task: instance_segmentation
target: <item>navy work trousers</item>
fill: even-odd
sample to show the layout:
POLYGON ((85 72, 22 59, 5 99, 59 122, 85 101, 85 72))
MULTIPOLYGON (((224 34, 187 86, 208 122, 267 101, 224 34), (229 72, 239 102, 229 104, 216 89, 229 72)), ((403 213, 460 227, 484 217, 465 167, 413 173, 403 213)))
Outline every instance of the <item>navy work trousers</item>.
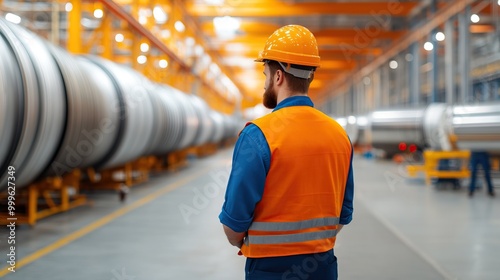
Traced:
POLYGON ((320 253, 278 257, 256 258, 247 258, 245 268, 246 280, 301 280, 305 279, 314 280, 338 280, 338 275, 337 260, 332 249, 326 252, 320 253))
POLYGON ((470 161, 472 169, 471 174, 472 172, 471 177, 469 189, 470 192, 474 192, 475 188, 475 185, 477 177, 477 173, 479 165, 481 165, 483 169, 485 177, 489 192, 493 192, 493 187, 491 179, 490 171, 491 167, 490 166, 489 157, 488 153, 484 152, 472 152, 471 155, 470 161))

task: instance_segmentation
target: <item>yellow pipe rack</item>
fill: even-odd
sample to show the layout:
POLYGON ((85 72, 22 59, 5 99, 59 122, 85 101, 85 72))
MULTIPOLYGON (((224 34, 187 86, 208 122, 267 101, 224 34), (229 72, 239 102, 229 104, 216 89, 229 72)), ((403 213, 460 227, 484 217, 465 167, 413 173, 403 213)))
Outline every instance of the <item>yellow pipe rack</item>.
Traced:
POLYGON ((470 151, 466 150, 458 150, 454 151, 424 151, 424 165, 411 165, 407 166, 407 172, 410 177, 414 177, 420 172, 425 172, 425 180, 427 185, 431 185, 431 178, 450 178, 461 179, 470 177, 470 172, 468 166, 470 155, 470 151), (439 170, 438 168, 440 160, 445 160, 448 159, 457 159, 461 161, 460 168, 457 170, 439 170))
MULTIPOLYGON (((79 194, 80 178, 81 173, 79 169, 75 169, 70 173, 62 177, 49 177, 34 183, 22 189, 16 197, 16 214, 15 216, 17 224, 28 224, 32 226, 41 219, 58 213, 67 211, 78 206, 85 205, 87 201, 86 197, 79 194), (22 209, 25 211, 20 211, 22 209)), ((0 213, 0 224, 4 224, 8 221, 7 218, 13 218, 4 213, 0 213)), ((6 201, 5 194, 1 194, 2 201, 6 201)))

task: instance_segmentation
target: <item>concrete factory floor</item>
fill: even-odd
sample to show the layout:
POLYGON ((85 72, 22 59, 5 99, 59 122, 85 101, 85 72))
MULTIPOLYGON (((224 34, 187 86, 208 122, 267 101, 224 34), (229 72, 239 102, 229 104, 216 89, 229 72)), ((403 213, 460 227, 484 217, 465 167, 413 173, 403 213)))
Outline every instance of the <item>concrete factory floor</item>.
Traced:
MULTIPOLYGON (((38 280, 42 279, 59 280, 145 280, 164 279, 187 280, 195 279, 230 280, 244 279, 244 257, 237 256, 237 250, 228 244, 217 217, 223 202, 225 185, 230 170, 232 148, 220 151, 211 157, 190 161, 189 167, 179 171, 155 176, 148 182, 132 188, 125 203, 120 203, 116 193, 98 191, 89 195, 94 205, 76 208, 71 211, 39 221, 35 227, 22 226, 16 230, 17 268, 15 273, 4 273, 6 279, 38 280)), ((455 191, 451 188, 438 189, 433 186, 425 186, 423 180, 406 178, 403 164, 364 158, 357 156, 355 160, 355 212, 353 222, 339 234, 335 251, 338 258, 340 279, 402 280, 445 279, 500 279, 500 197, 489 198, 484 188, 478 190, 472 199, 467 196, 466 187, 455 191)), ((0 239, 1 259, 6 260, 7 243, 7 231, 3 228, 0 239)))

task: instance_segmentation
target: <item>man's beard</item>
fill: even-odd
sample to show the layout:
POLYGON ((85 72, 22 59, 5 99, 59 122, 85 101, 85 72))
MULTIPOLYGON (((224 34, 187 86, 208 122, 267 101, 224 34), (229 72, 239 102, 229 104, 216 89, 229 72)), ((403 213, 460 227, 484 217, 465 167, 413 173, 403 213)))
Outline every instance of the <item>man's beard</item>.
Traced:
POLYGON ((273 87, 274 84, 272 80, 271 81, 269 85, 266 89, 263 96, 263 104, 266 108, 270 109, 274 109, 277 105, 277 96, 275 91, 273 87))

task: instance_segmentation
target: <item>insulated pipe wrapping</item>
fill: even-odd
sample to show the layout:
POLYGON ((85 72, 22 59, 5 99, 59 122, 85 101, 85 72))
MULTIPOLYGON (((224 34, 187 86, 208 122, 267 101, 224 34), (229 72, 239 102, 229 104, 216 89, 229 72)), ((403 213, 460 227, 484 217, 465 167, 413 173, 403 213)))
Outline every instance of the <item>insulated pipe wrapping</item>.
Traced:
POLYGON ((369 116, 368 120, 369 126, 368 135, 368 139, 374 148, 384 150, 389 156, 399 152, 398 144, 400 143, 415 144, 419 146, 425 145, 423 118, 424 118, 425 108, 402 108, 400 109, 383 110, 372 112, 369 116))
MULTIPOLYGON (((62 136, 66 111, 64 90, 58 67, 42 41, 31 33, 15 25, 0 21, 1 32, 14 50, 20 68, 24 86, 23 92, 13 94, 24 94, 24 115, 23 130, 19 140, 13 148, 15 152, 9 164, 16 168, 16 184, 20 186, 26 185, 38 177, 50 162, 55 153, 62 136)), ((6 183, 6 173, 2 173, 0 183, 3 187, 6 183)))
POLYGON ((424 118, 424 124, 425 146, 430 149, 435 150, 451 150, 452 148, 449 135, 451 124, 448 116, 450 111, 450 107, 443 103, 433 103, 428 106, 425 111, 424 118))
POLYGON ((19 141, 23 119, 22 110, 24 103, 22 99, 23 89, 20 70, 16 61, 14 53, 7 42, 0 35, 0 64, 0 144, 0 170, 6 170, 13 155, 14 148, 13 145, 19 141))
POLYGON ((174 150, 178 147, 181 141, 183 136, 183 132, 185 128, 183 124, 184 120, 184 113, 179 103, 180 103, 178 96, 174 92, 173 88, 165 85, 160 85, 161 90, 158 95, 164 106, 165 111, 168 116, 166 125, 167 129, 165 133, 165 141, 158 143, 156 150, 156 154, 165 154, 174 150))
POLYGON ((173 93, 177 99, 179 103, 178 104, 181 109, 183 113, 182 115, 183 117, 181 123, 183 128, 182 137, 178 144, 175 148, 180 149, 186 148, 194 143, 200 125, 200 121, 195 111, 194 107, 189 100, 187 95, 176 89, 172 88, 173 93))
POLYGON ((66 87, 68 112, 65 134, 57 155, 47 171, 46 175, 61 175, 75 168, 86 168, 99 163, 110 149, 116 140, 119 112, 117 93, 111 81, 104 71, 87 59, 79 57, 74 57, 57 47, 49 45, 50 50, 58 64, 66 87))
POLYGON ((194 145, 200 145, 209 141, 212 136, 214 131, 213 122, 209 115, 209 108, 207 104, 203 100, 197 96, 192 95, 189 96, 197 114, 200 121, 200 124, 198 132, 196 136, 194 145))
POLYGON ((224 133, 224 121, 223 117, 221 113, 214 111, 210 111, 210 116, 214 124, 214 132, 211 139, 210 138, 210 142, 214 143, 218 143, 219 142, 223 139, 224 133))
POLYGON ((486 151, 497 154, 500 154, 500 103, 494 103, 492 104, 471 105, 459 106, 455 106, 452 111, 452 133, 457 137, 457 145, 459 149, 465 149, 473 151, 486 151))
POLYGON ((113 153, 108 156, 99 168, 109 168, 118 166, 144 155, 151 138, 153 130, 153 108, 150 97, 151 85, 147 83, 146 79, 132 69, 111 62, 97 57, 89 57, 90 60, 106 72, 111 79, 119 96, 120 114, 118 140, 115 144, 115 149, 113 153))

